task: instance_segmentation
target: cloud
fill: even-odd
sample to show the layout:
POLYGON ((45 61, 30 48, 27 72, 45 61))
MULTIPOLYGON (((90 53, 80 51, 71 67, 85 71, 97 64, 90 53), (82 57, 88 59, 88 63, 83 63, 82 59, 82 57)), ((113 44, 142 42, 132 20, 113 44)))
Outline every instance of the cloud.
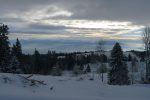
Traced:
MULTIPOLYGON (((10 39, 14 40, 17 36, 18 37, 23 40, 29 40, 33 39, 44 40, 65 40, 69 42, 72 41, 80 41, 81 44, 83 43, 81 41, 86 41, 86 43, 89 41, 96 42, 98 39, 103 38, 107 40, 120 41, 124 41, 127 46, 131 48, 131 44, 133 44, 136 50, 139 45, 135 47, 134 41, 140 40, 141 29, 146 25, 150 25, 149 19, 150 17, 150 13, 148 13, 150 8, 149 3, 150 5, 150 0, 111 0, 113 1, 107 0, 12 0, 0 0, 0 8, 1 6, 0 12, 1 16, 0 17, 0 21, 8 25, 10 29, 10 39)), ((71 49, 74 46, 69 45, 71 49)), ((73 49, 76 49, 75 45, 73 49)), ((139 44, 141 42, 136 42, 139 44)))
MULTIPOLYGON (((74 19, 79 19, 104 20, 104 19, 116 21, 128 21, 143 24, 149 24, 149 20, 150 14, 148 13, 149 11, 149 7, 150 1, 148 0, 112 0, 114 1, 106 0, 86 0, 86 3, 85 0, 41 0, 0 0, 0 5, 2 9, 0 9, 1 14, 15 13, 17 14, 23 12, 33 12, 36 14, 41 14, 41 10, 43 14, 48 12, 48 14, 51 14, 46 16, 66 15, 69 16, 74 19), (56 12, 57 10, 57 14, 56 12)), ((41 16, 44 17, 42 15, 40 15, 41 18, 41 16)), ((35 16, 35 17, 39 17, 39 16, 35 16)))

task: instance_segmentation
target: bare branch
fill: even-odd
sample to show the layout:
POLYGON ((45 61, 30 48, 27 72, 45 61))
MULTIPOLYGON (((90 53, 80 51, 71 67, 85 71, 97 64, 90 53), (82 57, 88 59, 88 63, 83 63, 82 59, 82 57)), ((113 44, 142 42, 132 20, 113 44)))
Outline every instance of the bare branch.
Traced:
POLYGON ((145 50, 147 50, 149 48, 150 40, 150 28, 149 27, 145 27, 144 31, 142 35, 143 35, 142 38, 143 41, 145 46, 145 50))
POLYGON ((96 49, 96 50, 100 52, 104 52, 105 46, 105 41, 104 40, 100 40, 97 42, 96 49))
POLYGON ((146 63, 145 61, 146 65, 146 80, 149 80, 150 78, 150 28, 149 27, 145 27, 145 28, 142 35, 143 35, 142 38, 143 41, 145 46, 146 56, 146 63))

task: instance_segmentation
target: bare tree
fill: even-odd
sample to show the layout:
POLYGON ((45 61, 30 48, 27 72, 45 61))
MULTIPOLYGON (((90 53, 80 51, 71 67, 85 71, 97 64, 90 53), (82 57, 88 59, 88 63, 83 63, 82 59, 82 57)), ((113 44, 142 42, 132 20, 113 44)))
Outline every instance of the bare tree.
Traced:
MULTIPOLYGON (((104 40, 100 40, 97 42, 96 49, 100 54, 101 56, 104 52, 105 48, 105 41, 104 40)), ((103 83, 103 77, 104 69, 103 71, 104 67, 103 69, 104 66, 103 61, 102 63, 102 59, 100 63, 101 63, 101 67, 100 65, 101 69, 101 77, 103 83)))
POLYGON ((142 39, 144 43, 146 55, 146 80, 148 81, 150 77, 150 27, 145 27, 145 28, 142 35, 143 35, 142 38, 142 39))
POLYGON ((97 42, 96 49, 100 54, 103 54, 104 53, 105 45, 105 41, 104 40, 100 40, 97 42))

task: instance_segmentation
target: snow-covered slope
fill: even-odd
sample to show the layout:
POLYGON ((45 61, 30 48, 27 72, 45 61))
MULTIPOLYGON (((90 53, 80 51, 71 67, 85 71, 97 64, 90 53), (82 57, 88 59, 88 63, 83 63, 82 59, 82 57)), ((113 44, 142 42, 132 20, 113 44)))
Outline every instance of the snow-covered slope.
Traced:
MULTIPOLYGON (((91 74, 74 77, 72 77, 67 75, 59 77, 48 76, 36 75, 33 76, 32 79, 42 80, 48 85, 40 85, 40 84, 36 86, 30 86, 30 84, 24 81, 20 76, 13 74, 4 74, 0 73, 0 100, 149 100, 150 96, 149 94, 150 92, 150 85, 139 85, 139 84, 127 86, 115 86, 107 85, 107 79, 105 74, 105 81, 103 84, 100 80, 100 78, 97 74, 92 82, 89 78, 93 75, 89 75, 91 74), (5 78, 9 79, 6 83, 5 78), (52 90, 49 88, 53 87, 53 89, 52 90)), ((23 76, 29 76, 27 75, 20 75, 23 76)))

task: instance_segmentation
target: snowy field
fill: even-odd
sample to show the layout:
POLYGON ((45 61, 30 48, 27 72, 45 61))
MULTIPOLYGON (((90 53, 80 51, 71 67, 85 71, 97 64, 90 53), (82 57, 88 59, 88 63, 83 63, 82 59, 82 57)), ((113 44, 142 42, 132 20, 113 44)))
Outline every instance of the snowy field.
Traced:
MULTIPOLYGON (((100 77, 97 75, 95 75, 94 80, 89 80, 92 75, 84 75, 75 77, 68 75, 66 75, 58 77, 50 76, 35 75, 30 79, 34 79, 42 81, 48 85, 44 85, 38 84, 35 86, 30 86, 30 83, 26 82, 23 78, 18 75, 14 74, 6 74, 0 73, 0 100, 149 100, 150 96, 150 85, 136 84, 128 86, 115 86, 107 85, 106 78, 106 74, 105 76, 105 80, 103 84, 100 80, 100 77), (52 88, 53 86, 53 89, 49 89, 52 88)), ((23 76, 29 76, 27 75, 20 75, 23 76)))

